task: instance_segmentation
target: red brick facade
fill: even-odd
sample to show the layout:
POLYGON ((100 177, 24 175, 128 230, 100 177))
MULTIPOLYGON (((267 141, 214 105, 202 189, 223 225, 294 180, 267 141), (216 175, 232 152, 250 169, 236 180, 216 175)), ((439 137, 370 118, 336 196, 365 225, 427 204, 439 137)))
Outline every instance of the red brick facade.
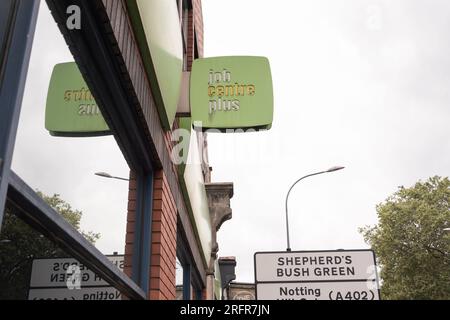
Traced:
MULTIPOLYGON (((153 194, 151 261, 150 279, 148 297, 152 300, 172 300, 176 298, 176 260, 177 222, 178 214, 173 196, 170 190, 168 182, 163 170, 155 171, 153 194)), ((203 20, 200 0, 193 0, 193 9, 188 13, 187 58, 187 68, 190 72, 194 58, 195 52, 195 40, 197 40, 197 48, 199 56, 203 57, 203 20)), ((134 174, 130 172, 128 213, 127 220, 124 272, 131 277, 132 263, 133 244, 135 233, 136 187, 136 182, 134 174)), ((171 139, 171 131, 164 132, 164 142, 170 154, 173 146, 171 139)), ((178 127, 177 121, 174 122, 173 130, 178 127)), ((177 170, 175 164, 172 168, 176 175, 177 170)), ((203 291, 203 298, 207 297, 205 288, 203 291)))
POLYGON ((192 0, 193 6, 194 18, 195 32, 197 40, 198 52, 200 58, 202 58, 204 53, 204 49, 203 26, 203 16, 202 9, 201 0, 192 0))
POLYGON ((165 300, 173 300, 176 296, 175 284, 176 264, 177 212, 173 198, 170 192, 164 172, 160 171, 155 175, 153 205, 152 236, 152 244, 150 292, 150 299, 165 300))
POLYGON ((191 71, 194 58, 194 33, 193 16, 193 12, 194 11, 190 10, 188 16, 188 25, 187 46, 187 71, 191 71))
MULTIPOLYGON (((177 213, 176 207, 168 185, 167 180, 162 169, 155 174, 153 193, 153 204, 151 258, 150 281, 148 297, 153 300, 173 300, 176 296, 175 288, 176 266, 177 213)), ((135 233, 136 187, 136 181, 133 173, 130 173, 129 196, 125 253, 124 272, 131 277, 133 245, 135 233)))

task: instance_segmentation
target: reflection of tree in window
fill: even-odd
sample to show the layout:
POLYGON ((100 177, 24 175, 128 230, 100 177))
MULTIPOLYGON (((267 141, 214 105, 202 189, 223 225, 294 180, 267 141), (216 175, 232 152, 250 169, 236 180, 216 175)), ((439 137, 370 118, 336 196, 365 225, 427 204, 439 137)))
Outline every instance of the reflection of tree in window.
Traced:
MULTIPOLYGON (((3 223, 0 236, 0 300, 10 299, 14 299, 18 300, 27 298, 28 285, 30 280, 32 264, 32 260, 36 258, 45 258, 68 257, 65 253, 52 242, 23 222, 18 216, 20 216, 20 209, 8 202, 6 206, 3 223)), ((94 244, 99 239, 100 235, 91 231, 87 232, 80 231, 80 221, 82 216, 82 212, 74 209, 57 194, 50 197, 45 195, 40 192, 37 192, 49 205, 63 216, 73 227, 84 235, 88 241, 94 244)))

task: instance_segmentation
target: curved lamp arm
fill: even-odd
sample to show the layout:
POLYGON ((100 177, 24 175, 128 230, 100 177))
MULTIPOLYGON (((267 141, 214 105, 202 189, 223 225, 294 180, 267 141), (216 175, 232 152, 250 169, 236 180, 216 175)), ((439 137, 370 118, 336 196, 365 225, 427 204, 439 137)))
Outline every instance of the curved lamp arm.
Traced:
POLYGON ((288 209, 288 199, 291 191, 296 184, 302 180, 309 177, 322 174, 336 171, 344 169, 346 167, 336 166, 324 171, 322 171, 306 175, 302 177, 295 182, 293 184, 290 188, 287 194, 285 202, 286 218, 286 223, 287 243, 287 251, 291 251, 290 242, 289 230, 288 209))

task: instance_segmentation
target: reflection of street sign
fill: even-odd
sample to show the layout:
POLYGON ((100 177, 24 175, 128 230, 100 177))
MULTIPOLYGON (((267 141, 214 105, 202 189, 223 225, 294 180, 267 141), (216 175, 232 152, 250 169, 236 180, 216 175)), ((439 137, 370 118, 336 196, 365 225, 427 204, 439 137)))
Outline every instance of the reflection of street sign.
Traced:
POLYGON ((33 289, 29 290, 28 300, 122 300, 121 294, 117 289, 110 287, 94 287, 92 288, 85 288, 78 290, 70 290, 66 288, 55 288, 33 289))
MULTIPOLYGON (((49 300, 120 300, 121 296, 120 292, 114 288, 107 282, 102 279, 84 265, 76 260, 71 258, 59 258, 55 259, 37 259, 33 260, 28 300, 38 300, 42 299, 49 300)), ((113 256, 107 256, 109 260, 117 266, 121 271, 123 270, 124 256, 115 255, 113 256)))
POLYGON ((374 252, 370 250, 337 250, 339 251, 261 252, 255 254, 255 270, 256 296, 258 300, 277 300, 281 299, 292 300, 310 299, 325 300, 379 300, 379 291, 374 252))

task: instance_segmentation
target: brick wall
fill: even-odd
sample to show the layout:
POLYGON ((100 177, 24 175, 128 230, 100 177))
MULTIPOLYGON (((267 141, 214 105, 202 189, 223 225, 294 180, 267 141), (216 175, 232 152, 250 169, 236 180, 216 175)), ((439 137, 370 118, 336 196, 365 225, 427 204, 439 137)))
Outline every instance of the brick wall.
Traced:
POLYGON ((197 43, 198 47, 199 57, 203 57, 204 52, 203 39, 203 22, 202 7, 201 0, 192 0, 193 5, 194 17, 195 31, 197 39, 197 43))
POLYGON ((169 189, 168 182, 162 170, 155 174, 153 205, 152 236, 152 244, 150 292, 150 299, 165 300, 174 300, 176 296, 175 280, 176 274, 176 240, 177 212, 174 201, 169 189))
MULTIPOLYGON (((175 282, 176 272, 176 242, 177 210, 165 176, 162 169, 155 174, 153 194, 152 231, 150 281, 148 297, 153 300, 174 300, 176 297, 175 282)), ((131 276, 133 247, 135 232, 136 189, 136 181, 135 176, 131 171, 130 175, 128 211, 127 220, 124 271, 128 276, 131 276)))
MULTIPOLYGON (((153 300, 171 300, 176 299, 176 250, 177 228, 177 211, 175 202, 170 190, 166 176, 162 170, 158 170, 155 174, 153 193, 152 232, 150 281, 148 297, 153 300)), ((127 221, 124 270, 127 275, 131 276, 133 246, 135 231, 136 187, 136 181, 135 176, 131 171, 129 186, 129 197, 127 221)), ((187 59, 188 71, 191 68, 194 57, 194 23, 199 55, 203 57, 203 21, 200 0, 193 0, 193 11, 189 12, 188 21, 189 27, 187 55, 187 59)), ((171 140, 171 131, 163 132, 163 137, 166 148, 170 153, 173 147, 173 143, 171 140)), ((172 164, 171 170, 177 175, 176 167, 172 164)), ((172 129, 178 128, 178 124, 176 120, 172 129)), ((206 297, 206 290, 203 290, 203 297, 206 297)))
POLYGON ((194 40, 195 42, 194 35, 194 27, 193 22, 194 24, 193 15, 194 17, 193 10, 190 10, 188 16, 188 25, 187 46, 187 71, 191 71, 194 57, 194 40))

